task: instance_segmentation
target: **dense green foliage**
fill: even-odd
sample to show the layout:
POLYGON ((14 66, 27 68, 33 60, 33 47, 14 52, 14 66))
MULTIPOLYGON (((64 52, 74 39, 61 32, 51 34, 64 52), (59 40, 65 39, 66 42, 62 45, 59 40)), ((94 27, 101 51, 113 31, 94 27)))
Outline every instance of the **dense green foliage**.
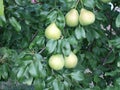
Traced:
POLYGON ((104 3, 100 0, 39 0, 35 3, 33 3, 29 0, 4 0, 4 15, 0 15, 0 81, 6 81, 10 79, 14 81, 20 83, 34 86, 35 90, 119 90, 120 86, 120 11, 120 0, 112 0, 112 4, 113 8, 111 8, 111 5, 107 3, 104 3), (76 8, 76 9, 80 15, 80 9, 84 7, 95 14, 95 22, 92 24, 87 26, 83 26, 79 24, 75 27, 71 27, 67 26, 65 20, 65 16, 72 8, 76 8), (78 63, 76 67, 72 69, 68 69, 64 67, 62 70, 56 71, 50 68, 48 64, 48 61, 51 55, 56 54, 62 54, 65 56, 69 55, 72 50, 78 57, 78 63), (61 38, 57 40, 47 39, 45 36, 45 30, 48 25, 54 22, 58 26, 62 33, 61 38))

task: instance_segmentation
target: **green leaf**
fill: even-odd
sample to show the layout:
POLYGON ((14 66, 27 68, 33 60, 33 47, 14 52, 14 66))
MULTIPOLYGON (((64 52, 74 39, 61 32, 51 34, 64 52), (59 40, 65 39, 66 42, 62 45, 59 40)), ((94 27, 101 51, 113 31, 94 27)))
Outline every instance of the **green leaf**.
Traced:
POLYGON ((59 13, 55 10, 54 10, 50 12, 47 17, 48 20, 47 23, 48 24, 55 21, 57 17, 57 13, 59 13))
POLYGON ((95 75, 94 78, 94 82, 97 83, 100 81, 100 77, 97 75, 95 75))
POLYGON ((78 26, 75 30, 75 35, 77 39, 81 39, 86 37, 84 28, 83 28, 79 26, 79 28, 78 26))
POLYGON ((58 40, 57 44, 57 48, 56 52, 59 53, 60 53, 63 51, 61 50, 62 46, 62 40, 60 40, 62 39, 58 40))
POLYGON ((120 70, 118 69, 114 70, 116 71, 106 72, 105 71, 105 76, 114 76, 118 74, 119 72, 120 74, 120 70))
POLYGON ((53 90, 64 90, 64 86, 62 82, 59 80, 61 78, 57 79, 54 79, 53 84, 52 82, 53 86, 53 90))
POLYGON ((88 41, 90 42, 94 40, 94 39, 98 39, 100 37, 99 33, 92 29, 86 29, 86 36, 88 41))
POLYGON ((62 12, 60 11, 58 11, 58 14, 56 19, 56 23, 58 27, 62 30, 64 29, 65 25, 65 18, 62 12))
POLYGON ((78 43, 75 37, 73 36, 72 36, 68 38, 69 43, 74 46, 75 45, 79 44, 78 43))
POLYGON ((44 37, 38 37, 40 38, 36 40, 36 44, 39 46, 40 46, 44 45, 45 39, 44 37))
POLYGON ((8 77, 8 68, 7 64, 3 64, 5 65, 2 65, 1 69, 2 67, 2 77, 3 79, 7 79, 8 77))
POLYGON ((18 72, 17 75, 18 80, 19 79, 23 76, 24 70, 26 68, 22 67, 21 67, 18 72))
POLYGON ((120 38, 119 37, 112 40, 109 40, 109 46, 114 46, 116 48, 120 48, 120 38))
POLYGON ((53 86, 54 90, 60 90, 59 87, 58 80, 56 78, 53 82, 53 86))
POLYGON ((119 85, 120 85, 120 78, 117 78, 116 80, 116 84, 119 85))
POLYGON ((20 0, 15 0, 16 4, 21 5, 22 5, 22 1, 20 0))
POLYGON ((95 1, 93 0, 84 0, 84 5, 89 8, 94 8, 95 5, 95 1))
POLYGON ((9 18, 10 24, 14 27, 17 32, 21 31, 21 26, 14 17, 10 17, 12 18, 9 18))
POLYGON ((52 53, 55 49, 57 45, 57 41, 55 40, 49 40, 46 45, 46 47, 49 53, 52 53))
POLYGON ((37 60, 33 63, 35 64, 38 76, 44 78, 46 77, 46 71, 43 67, 43 64, 41 62, 43 59, 41 55, 39 54, 35 54, 34 59, 35 60, 37 60))
POLYGON ((41 39, 39 35, 38 34, 30 44, 29 47, 31 50, 36 44, 40 45, 41 43, 41 39))
POLYGON ((37 71, 36 70, 36 65, 32 62, 29 66, 29 71, 30 75, 34 76, 32 77, 37 77, 38 75, 37 71))
POLYGON ((67 56, 68 55, 70 54, 71 50, 70 44, 65 38, 62 42, 62 50, 63 54, 67 56))
POLYGON ((70 87, 68 82, 66 81, 62 82, 64 83, 65 90, 70 90, 70 87))
POLYGON ((28 65, 26 68, 25 66, 23 77, 26 78, 30 78, 29 69, 28 65))
POLYGON ((43 60, 42 56, 39 54, 35 54, 33 58, 35 58, 33 59, 39 61, 43 60))
POLYGON ((103 90, 118 90, 116 89, 112 86, 109 86, 103 90))
POLYGON ((77 81, 81 81, 84 80, 84 76, 82 72, 81 71, 77 71, 72 73, 71 74, 71 78, 77 81))
POLYGON ((113 89, 113 87, 111 87, 111 90, 119 90, 120 89, 120 85, 115 85, 113 89))
POLYGON ((118 63, 117 61, 117 66, 120 67, 120 60, 118 63))
POLYGON ((115 59, 115 55, 116 54, 112 53, 109 55, 109 59, 108 57, 107 60, 103 63, 105 64, 112 63, 115 59))
POLYGON ((29 77, 31 78, 25 79, 23 80, 23 84, 32 85, 33 79, 33 77, 29 77))
POLYGON ((88 41, 90 42, 94 40, 94 37, 92 31, 88 30, 87 29, 86 36, 88 41))
POLYGON ((89 61, 90 64, 92 68, 96 68, 97 66, 97 60, 93 58, 92 57, 89 61))
POLYGON ((44 80, 38 79, 38 78, 34 80, 33 84, 35 88, 35 90, 44 90, 45 86, 45 84, 44 80))
POLYGON ((99 12, 95 12, 96 18, 97 19, 102 21, 106 21, 107 19, 105 15, 103 14, 105 13, 99 12))
POLYGON ((115 21, 116 24, 116 28, 117 26, 119 29, 120 25, 120 15, 119 13, 116 19, 116 23, 115 21))
POLYGON ((6 23, 6 19, 5 16, 0 16, 0 26, 3 26, 4 23, 6 23))
POLYGON ((94 89, 92 90, 100 90, 102 89, 98 86, 96 86, 92 88, 94 89))

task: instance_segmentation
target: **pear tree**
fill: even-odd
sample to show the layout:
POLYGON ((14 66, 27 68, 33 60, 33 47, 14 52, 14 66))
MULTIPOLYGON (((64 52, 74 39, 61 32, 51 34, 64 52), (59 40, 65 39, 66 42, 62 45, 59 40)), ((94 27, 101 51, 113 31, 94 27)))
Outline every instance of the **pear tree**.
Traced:
POLYGON ((0 0, 0 90, 119 90, 120 86, 120 0, 0 0))

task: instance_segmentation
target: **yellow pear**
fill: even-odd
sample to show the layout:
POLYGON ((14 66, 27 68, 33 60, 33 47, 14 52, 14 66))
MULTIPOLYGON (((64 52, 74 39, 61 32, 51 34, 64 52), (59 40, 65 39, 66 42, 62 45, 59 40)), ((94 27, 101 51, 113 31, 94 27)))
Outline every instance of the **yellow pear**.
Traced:
POLYGON ((78 59, 76 55, 72 52, 68 55, 70 56, 65 57, 65 67, 68 68, 73 68, 77 65, 78 61, 78 59))
POLYGON ((60 38, 61 34, 61 30, 57 27, 55 23, 52 23, 46 28, 45 33, 46 38, 56 40, 60 38))
POLYGON ((49 65, 52 69, 57 70, 61 70, 64 66, 64 60, 63 55, 59 54, 55 54, 57 55, 52 55, 49 60, 49 65))
POLYGON ((93 23, 94 23, 95 19, 95 17, 94 13, 83 8, 82 8, 80 12, 79 20, 80 24, 84 26, 89 25, 93 23))
POLYGON ((74 27, 78 25, 79 19, 79 15, 77 10, 75 9, 71 9, 66 15, 65 17, 66 23, 69 27, 74 27))

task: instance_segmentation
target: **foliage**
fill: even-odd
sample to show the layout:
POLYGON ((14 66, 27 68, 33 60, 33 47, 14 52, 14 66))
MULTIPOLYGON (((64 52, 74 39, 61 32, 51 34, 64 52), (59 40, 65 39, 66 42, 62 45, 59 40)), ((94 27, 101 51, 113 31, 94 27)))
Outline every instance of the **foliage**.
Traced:
POLYGON ((35 0, 38 2, 33 3, 29 0, 4 0, 4 15, 0 15, 0 81, 5 81, 11 79, 15 82, 19 82, 20 83, 34 86, 35 90, 119 90, 120 84, 120 26, 120 13, 116 8, 120 7, 120 3, 119 0, 112 0, 110 4, 101 2, 100 0, 35 0), (96 18, 95 22, 93 24, 86 26, 79 25, 75 27, 68 27, 65 22, 65 16, 68 11, 74 7, 78 10, 79 14, 82 7, 83 7, 91 11, 95 14, 96 18), (50 68, 48 64, 48 60, 51 55, 56 54, 62 54, 65 56, 69 55, 72 50, 77 55, 78 59, 78 63, 76 67, 72 69, 65 68, 59 71, 55 71, 50 68), (45 37, 45 30, 48 25, 53 22, 54 21, 61 30, 62 34, 61 38, 58 40, 50 40, 45 37), (111 3, 113 6, 113 8, 111 8, 111 3))

